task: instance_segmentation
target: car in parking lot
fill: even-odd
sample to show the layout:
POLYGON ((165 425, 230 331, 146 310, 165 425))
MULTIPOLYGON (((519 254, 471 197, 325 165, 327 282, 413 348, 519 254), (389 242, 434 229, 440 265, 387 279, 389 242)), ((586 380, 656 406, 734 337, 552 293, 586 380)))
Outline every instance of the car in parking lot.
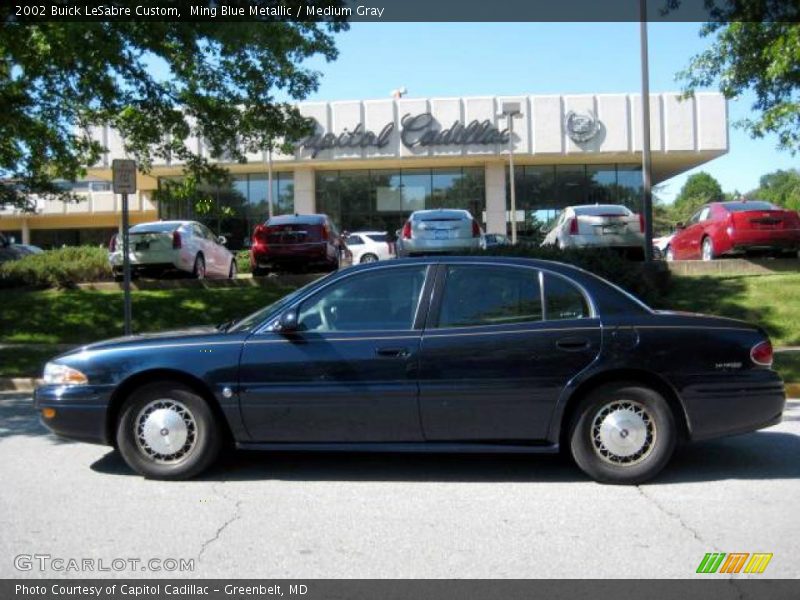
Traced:
POLYGON ((468 211, 459 209, 431 209, 415 211, 411 214, 400 231, 396 245, 397 257, 407 257, 431 254, 454 253, 480 249, 483 242, 483 232, 479 224, 468 211))
POLYGON ((252 450, 553 453, 566 448, 583 471, 600 482, 637 484, 652 478, 668 463, 676 443, 752 431, 781 421, 785 400, 783 383, 771 366, 773 349, 764 330, 741 321, 701 315, 655 311, 604 279, 572 266, 540 260, 479 256, 406 259, 359 265, 330 274, 241 320, 225 326, 124 337, 81 347, 48 362, 33 401, 46 427, 69 438, 115 445, 131 468, 150 478, 185 479, 208 469, 225 441, 252 450))
POLYGON ((352 263, 354 264, 374 262, 394 258, 394 243, 389 240, 388 232, 382 231, 360 231, 348 234, 346 238, 346 244, 348 249, 352 255, 352 263))
POLYGON ((250 258, 251 270, 254 276, 266 275, 273 270, 310 270, 314 269, 335 270, 340 267, 343 255, 347 252, 347 247, 332 220, 326 214, 313 214, 305 215, 296 214, 276 216, 257 226, 254 231, 250 248, 250 258))
MULTIPOLYGON (((226 239, 222 236, 217 236, 204 224, 193 221, 158 221, 134 225, 129 230, 129 256, 132 273, 136 275, 143 274, 162 275, 168 272, 178 272, 189 274, 198 279, 211 278, 236 278, 237 272, 234 254, 225 247, 226 239)), ((122 237, 116 234, 109 241, 109 261, 116 279, 122 279, 123 260, 122 237)))
POLYGON ((676 232, 666 248, 666 260, 689 260, 700 259, 709 261, 724 255, 740 255, 754 251, 767 252, 776 256, 797 256, 800 249, 800 215, 795 211, 780 208, 768 202, 757 200, 737 200, 724 202, 713 202, 702 207, 685 223, 678 223, 676 232))
POLYGON ((574 248, 601 247, 640 251, 644 248, 644 223, 642 215, 634 213, 624 205, 594 204, 567 207, 560 213, 552 227, 543 240, 542 245, 556 246, 562 249, 574 248))
POLYGON ((482 247, 485 249, 495 248, 497 247, 510 245, 510 241, 508 237, 504 234, 492 233, 485 233, 482 247))

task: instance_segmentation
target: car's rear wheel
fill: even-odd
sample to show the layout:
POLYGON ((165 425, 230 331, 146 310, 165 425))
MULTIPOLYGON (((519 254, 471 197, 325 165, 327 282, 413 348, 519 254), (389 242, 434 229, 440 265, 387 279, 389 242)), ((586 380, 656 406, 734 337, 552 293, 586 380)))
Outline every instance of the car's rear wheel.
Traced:
POLYGON ((677 440, 677 432, 675 419, 666 400, 654 390, 636 383, 612 383, 600 386, 587 395, 579 405, 570 428, 570 446, 573 457, 580 468, 596 481, 615 484, 639 484, 652 478, 662 470, 672 456, 677 440))
POLYGON ((675 260, 674 252, 671 246, 667 246, 665 252, 665 256, 667 261, 671 262, 675 260))
POLYGON ((360 262, 361 263, 371 263, 379 261, 378 256, 372 253, 366 253, 361 257, 360 262))
POLYGON ((220 427, 206 401, 187 387, 175 382, 155 382, 135 390, 124 404, 117 426, 116 440, 123 458, 130 467, 147 478, 171 480, 187 479, 197 475, 209 467, 217 457, 223 441, 220 427))
POLYGON ((702 242, 702 260, 706 261, 710 261, 715 259, 715 254, 713 244, 713 242, 710 237, 705 237, 702 242))
POLYGON ((205 261, 202 255, 198 254, 196 257, 193 269, 193 277, 196 279, 205 279, 206 275, 206 268, 205 261))
POLYGON ((229 279, 236 279, 237 275, 237 268, 236 264, 235 259, 231 261, 231 263, 228 275, 229 279))

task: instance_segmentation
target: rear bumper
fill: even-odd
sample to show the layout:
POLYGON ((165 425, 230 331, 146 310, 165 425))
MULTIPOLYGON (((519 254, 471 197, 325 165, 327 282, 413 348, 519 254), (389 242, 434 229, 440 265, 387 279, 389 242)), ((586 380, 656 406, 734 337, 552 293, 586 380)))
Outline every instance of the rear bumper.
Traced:
MULTIPOLYGON (((194 264, 194 256, 188 255, 184 256, 178 251, 171 252, 143 253, 130 253, 129 257, 131 268, 135 270, 156 269, 175 269, 192 271, 194 264)), ((122 252, 116 252, 109 255, 109 263, 113 269, 120 269, 123 265, 123 256, 122 252)))
POLYGON ((689 423, 690 440, 702 440, 749 432, 771 426, 781 421, 786 401, 784 385, 779 376, 772 371, 759 370, 752 376, 729 376, 726 381, 694 384, 686 387, 682 394, 689 423))
POLYGON ((730 238, 730 247, 732 251, 741 251, 763 249, 794 251, 800 249, 800 231, 796 230, 781 231, 779 230, 768 230, 764 231, 753 231, 745 232, 739 231, 730 238))
POLYGON ((571 235, 565 236, 561 240, 564 247, 578 248, 593 247, 618 248, 643 248, 644 244, 644 237, 635 235, 607 235, 603 236, 593 235, 571 235))
POLYGON ((406 240, 398 241, 396 248, 398 256, 410 256, 416 254, 450 253, 477 250, 481 248, 481 238, 470 238, 468 239, 428 240, 406 240))
POLYGON ((56 414, 51 418, 40 417, 42 424, 55 434, 68 438, 92 443, 105 444, 113 443, 109 437, 107 425, 109 403, 113 386, 59 386, 45 385, 37 388, 34 393, 34 408, 41 413, 43 408, 53 408, 56 414))
POLYGON ((297 265, 306 264, 318 264, 335 262, 335 257, 329 257, 327 245, 323 244, 316 245, 293 249, 287 249, 271 247, 255 246, 251 246, 250 257, 251 266, 256 267, 268 267, 274 265, 278 265, 293 264, 297 265))

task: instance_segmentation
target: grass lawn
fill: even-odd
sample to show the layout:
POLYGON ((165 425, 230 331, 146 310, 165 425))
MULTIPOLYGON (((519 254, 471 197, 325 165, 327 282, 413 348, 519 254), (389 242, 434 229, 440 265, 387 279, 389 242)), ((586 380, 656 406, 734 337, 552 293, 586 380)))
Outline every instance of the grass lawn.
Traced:
POLYGON ((779 274, 736 276, 673 277, 671 291, 657 304, 656 308, 697 312, 729 317, 743 320, 760 325, 769 333, 774 346, 800 346, 800 273, 783 273, 779 274))

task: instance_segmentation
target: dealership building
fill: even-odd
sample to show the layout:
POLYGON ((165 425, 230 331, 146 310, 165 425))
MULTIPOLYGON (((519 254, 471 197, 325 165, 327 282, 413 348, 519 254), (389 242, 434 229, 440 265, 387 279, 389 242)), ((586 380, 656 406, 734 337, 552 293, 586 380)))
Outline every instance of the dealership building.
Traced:
MULTIPOLYGON (((317 132, 297 144, 293 155, 251 153, 246 164, 230 163, 231 184, 206 190, 215 201, 211 210, 197 216, 194 203, 156 203, 153 193, 168 180, 182 176, 182 165, 176 161, 155 164, 149 174, 139 174, 137 194, 130 199, 131 223, 160 219, 197 219, 228 238, 231 248, 244 247, 254 226, 268 217, 268 166, 271 162, 273 214, 326 212, 342 230, 383 230, 395 232, 413 210, 447 207, 468 209, 489 232, 505 233, 513 217, 522 236, 541 231, 564 206, 589 203, 620 203, 638 211, 641 203, 641 95, 632 94, 598 94, 594 95, 536 95, 511 97, 413 98, 301 103, 300 112, 316 121, 317 132), (514 156, 516 215, 510 212, 509 134, 514 156), (519 112, 510 135, 502 110, 518 103, 519 112)), ((0 211, 0 231, 20 242, 44 246, 105 243, 121 223, 121 199, 110 191, 112 159, 125 157, 122 141, 113 129, 99 127, 92 133, 108 150, 86 179, 72 186, 81 203, 35 200, 35 212, 0 211)), ((652 178, 654 185, 728 151, 727 101, 718 93, 700 93, 684 100, 677 92, 650 95, 652 178)), ((186 142, 196 152, 208 154, 202 139, 191 139, 186 142)))

